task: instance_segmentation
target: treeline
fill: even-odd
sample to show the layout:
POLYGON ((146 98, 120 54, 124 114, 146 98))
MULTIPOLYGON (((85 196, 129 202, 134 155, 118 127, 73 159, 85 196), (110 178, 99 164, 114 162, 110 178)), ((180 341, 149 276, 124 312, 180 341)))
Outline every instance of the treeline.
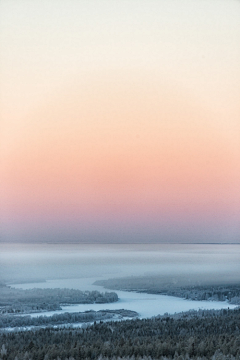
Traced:
POLYGON ((208 285, 182 285, 187 282, 187 280, 174 278, 175 279, 167 279, 163 277, 155 276, 150 276, 136 277, 132 276, 132 277, 103 280, 96 281, 94 284, 103 286, 106 288, 114 290, 122 290, 144 292, 152 294, 159 294, 179 297, 192 300, 203 300, 226 301, 232 304, 240 305, 240 284, 208 285))
POLYGON ((130 360, 139 359, 149 360, 156 359, 176 359, 180 360, 187 359, 211 359, 216 360, 225 359, 240 360, 240 309, 222 311, 217 314, 209 312, 196 313, 189 318, 183 316, 177 319, 167 316, 159 318, 130 320, 118 322, 99 323, 85 328, 53 329, 43 329, 35 331, 4 333, 0 335, 1 360, 67 360, 82 360, 113 359, 117 360, 121 358, 130 360))
POLYGON ((72 289, 40 289, 38 288, 25 290, 21 289, 11 288, 12 287, 2 285, 0 289, 0 313, 20 313, 38 311, 61 310, 60 305, 67 304, 82 304, 105 303, 109 303, 118 301, 118 295, 113 292, 109 292, 101 293, 97 291, 83 291, 72 289))
POLYGON ((124 317, 136 317, 139 313, 129 310, 106 310, 94 311, 92 310, 84 312, 80 312, 70 313, 66 312, 61 314, 55 314, 51 316, 44 316, 32 317, 29 315, 25 316, 9 315, 0 315, 0 329, 9 328, 17 328, 33 326, 39 326, 60 325, 77 323, 92 322, 96 321, 109 319, 114 318, 120 319, 124 317))

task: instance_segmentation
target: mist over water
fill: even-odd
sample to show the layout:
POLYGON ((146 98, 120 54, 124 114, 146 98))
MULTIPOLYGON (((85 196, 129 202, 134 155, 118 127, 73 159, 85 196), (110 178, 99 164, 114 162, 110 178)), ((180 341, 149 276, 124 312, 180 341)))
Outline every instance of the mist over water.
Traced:
MULTIPOLYGON (((239 283, 240 271, 240 245, 226 245, 192 244, 152 244, 144 245, 136 244, 132 245, 126 244, 118 245, 107 244, 101 245, 73 244, 0 244, 0 281, 10 284, 26 282, 30 283, 47 280, 62 279, 64 285, 64 279, 88 279, 87 283, 91 284, 98 278, 104 279, 130 276, 159 275, 178 279, 182 277, 198 283, 239 283)), ((70 287, 72 281, 65 281, 65 287, 70 287)))

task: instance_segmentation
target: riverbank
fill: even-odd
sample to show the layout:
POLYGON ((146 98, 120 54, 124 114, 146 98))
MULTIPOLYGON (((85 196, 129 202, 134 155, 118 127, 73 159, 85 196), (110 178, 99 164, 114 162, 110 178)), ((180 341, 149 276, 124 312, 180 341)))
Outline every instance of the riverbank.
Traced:
POLYGON ((120 290, 134 292, 172 296, 195 301, 203 301, 201 300, 227 302, 234 305, 240 305, 240 283, 224 283, 205 280, 202 284, 196 284, 196 280, 193 279, 192 276, 173 276, 175 277, 167 276, 152 276, 136 276, 117 278, 112 278, 105 280, 98 280, 94 282, 94 285, 100 286, 109 290, 120 290))

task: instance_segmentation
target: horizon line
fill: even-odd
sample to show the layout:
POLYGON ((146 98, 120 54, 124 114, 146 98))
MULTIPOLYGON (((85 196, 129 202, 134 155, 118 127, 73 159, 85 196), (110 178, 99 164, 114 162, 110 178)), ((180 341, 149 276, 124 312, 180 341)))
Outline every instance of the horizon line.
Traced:
POLYGON ((78 242, 52 241, 35 241, 37 242, 28 241, 24 242, 20 241, 1 241, 0 239, 0 244, 11 244, 9 243, 17 244, 15 243, 24 244, 74 244, 95 245, 240 245, 240 242, 169 242, 152 242, 148 243, 144 242, 131 242, 133 243, 127 242, 78 242))

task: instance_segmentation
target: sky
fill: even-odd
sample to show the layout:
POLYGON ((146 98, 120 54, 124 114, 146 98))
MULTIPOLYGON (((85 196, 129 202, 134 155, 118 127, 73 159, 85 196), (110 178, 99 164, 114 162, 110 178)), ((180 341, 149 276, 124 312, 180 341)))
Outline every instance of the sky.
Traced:
POLYGON ((240 243, 240 2, 236 0, 111 0, 50 0, 21 0, 0 0, 0 242, 156 243, 191 243, 240 243))

